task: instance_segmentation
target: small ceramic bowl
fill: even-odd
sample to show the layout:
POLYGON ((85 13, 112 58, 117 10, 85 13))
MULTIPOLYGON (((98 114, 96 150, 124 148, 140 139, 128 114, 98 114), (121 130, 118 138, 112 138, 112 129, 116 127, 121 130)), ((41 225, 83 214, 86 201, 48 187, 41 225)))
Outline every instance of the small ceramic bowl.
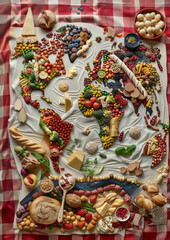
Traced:
POLYGON ((140 43, 140 39, 138 35, 134 33, 130 33, 126 35, 124 39, 124 41, 125 47, 129 49, 130 50, 135 50, 138 46, 139 48, 140 43))
POLYGON ((39 186, 42 191, 42 192, 46 193, 50 193, 53 189, 54 188, 54 184, 53 181, 47 178, 46 178, 42 180, 41 179, 39 186))
POLYGON ((144 39, 153 40, 158 39, 164 34, 166 27, 166 23, 165 18, 162 14, 162 13, 155 9, 151 8, 145 8, 137 12, 135 17, 134 20, 134 26, 135 30, 140 37, 144 39), (164 23, 164 28, 163 26, 162 31, 159 35, 155 35, 152 37, 148 37, 141 34, 139 32, 136 26, 137 16, 139 14, 145 14, 150 13, 152 12, 156 12, 154 13, 159 14, 161 15, 161 19, 164 23))
POLYGON ((129 219, 130 215, 130 210, 129 212, 128 208, 124 207, 121 207, 117 208, 117 209, 115 213, 115 215, 118 221, 123 222, 127 221, 129 219), (120 212, 121 214, 124 210, 124 215, 123 213, 121 217, 120 214, 120 212))

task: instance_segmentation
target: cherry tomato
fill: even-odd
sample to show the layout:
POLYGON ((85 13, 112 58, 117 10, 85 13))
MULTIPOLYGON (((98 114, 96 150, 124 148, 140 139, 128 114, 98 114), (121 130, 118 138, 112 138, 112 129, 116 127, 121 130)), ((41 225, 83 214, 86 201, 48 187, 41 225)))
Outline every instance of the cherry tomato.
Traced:
POLYGON ((96 97, 92 97, 91 96, 90 101, 93 105, 94 101, 95 103, 97 99, 96 97))
POLYGON ((87 108, 91 108, 92 104, 91 101, 87 101, 86 100, 85 105, 87 108))
POLYGON ((94 102, 93 106, 96 110, 97 109, 100 107, 100 104, 96 102, 94 102))

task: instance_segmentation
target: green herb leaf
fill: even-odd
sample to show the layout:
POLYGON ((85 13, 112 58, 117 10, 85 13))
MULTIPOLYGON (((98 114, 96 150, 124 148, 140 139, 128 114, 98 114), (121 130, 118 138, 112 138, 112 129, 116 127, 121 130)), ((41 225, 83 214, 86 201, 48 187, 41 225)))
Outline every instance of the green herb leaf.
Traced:
POLYGON ((67 147, 72 151, 75 147, 75 145, 71 145, 73 146, 67 147))
POLYGON ((41 169, 41 175, 40 180, 42 180, 45 176, 45 171, 44 173, 43 169, 41 169))
POLYGON ((76 147, 79 147, 80 145, 80 143, 79 139, 74 139, 74 141, 76 145, 76 147))
POLYGON ((95 158, 94 163, 95 164, 97 164, 98 163, 97 158, 95 158))
POLYGON ((43 158, 39 153, 35 152, 31 152, 31 153, 39 162, 43 163, 43 158))
POLYGON ((48 229, 51 230, 53 228, 53 224, 51 224, 48 229))
POLYGON ((63 26, 61 27, 55 31, 62 33, 60 32, 65 32, 66 28, 66 26, 63 26))
POLYGON ((91 161, 87 158, 85 162, 85 164, 89 164, 90 162, 91 161))

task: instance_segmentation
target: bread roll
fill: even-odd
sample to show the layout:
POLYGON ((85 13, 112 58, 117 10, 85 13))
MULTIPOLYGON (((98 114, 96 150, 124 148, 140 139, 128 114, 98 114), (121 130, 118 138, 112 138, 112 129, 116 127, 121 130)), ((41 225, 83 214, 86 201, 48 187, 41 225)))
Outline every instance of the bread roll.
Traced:
POLYGON ((47 225, 52 224, 57 221, 60 208, 60 204, 58 200, 45 196, 41 196, 37 198, 31 203, 29 211, 30 211, 30 215, 34 222, 47 225))
POLYGON ((138 193, 136 197, 136 203, 139 207, 143 207, 143 205, 142 201, 145 197, 143 193, 138 193))
POLYGON ((43 155, 45 154, 45 148, 43 147, 39 144, 25 137, 21 133, 18 129, 17 127, 13 126, 9 128, 9 130, 13 139, 19 144, 23 145, 21 146, 26 146, 29 150, 34 151, 35 151, 40 154, 43 155))
POLYGON ((156 205, 161 207, 165 205, 167 202, 167 198, 161 195, 157 195, 151 198, 152 202, 156 204, 156 205))
POLYGON ((146 198, 143 198, 142 201, 143 208, 145 209, 146 213, 146 214, 150 214, 151 211, 154 207, 152 201, 146 198))
POLYGON ((145 190, 146 192, 149 196, 153 196, 158 194, 159 193, 159 189, 157 185, 155 184, 147 184, 149 185, 144 185, 143 188, 144 192, 145 190))

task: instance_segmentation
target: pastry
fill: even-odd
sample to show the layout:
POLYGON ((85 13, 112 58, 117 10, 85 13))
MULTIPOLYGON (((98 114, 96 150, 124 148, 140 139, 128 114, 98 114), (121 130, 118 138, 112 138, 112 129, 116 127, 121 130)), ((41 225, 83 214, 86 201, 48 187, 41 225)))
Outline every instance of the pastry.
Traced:
POLYGON ((144 192, 145 190, 146 192, 149 196, 153 196, 158 194, 159 193, 159 189, 157 185, 153 184, 147 184, 149 185, 144 185, 143 188, 144 192))
POLYGON ((138 193, 136 197, 136 203, 139 207, 143 207, 143 205, 142 201, 145 197, 143 193, 138 193))
POLYGON ((31 205, 29 211, 30 211, 30 215, 34 222, 41 224, 47 225, 52 224, 57 221, 60 208, 60 204, 58 200, 45 196, 41 196, 37 198, 31 203, 31 205))
POLYGON ((45 148, 43 147, 39 144, 23 136, 20 132, 17 127, 13 126, 9 128, 9 130, 13 139, 18 143, 22 145, 22 146, 26 146, 29 150, 34 151, 35 151, 40 154, 44 155, 45 153, 45 148))
POLYGON ((167 198, 161 195, 157 195, 151 198, 152 202, 161 207, 165 205, 167 202, 167 198))

